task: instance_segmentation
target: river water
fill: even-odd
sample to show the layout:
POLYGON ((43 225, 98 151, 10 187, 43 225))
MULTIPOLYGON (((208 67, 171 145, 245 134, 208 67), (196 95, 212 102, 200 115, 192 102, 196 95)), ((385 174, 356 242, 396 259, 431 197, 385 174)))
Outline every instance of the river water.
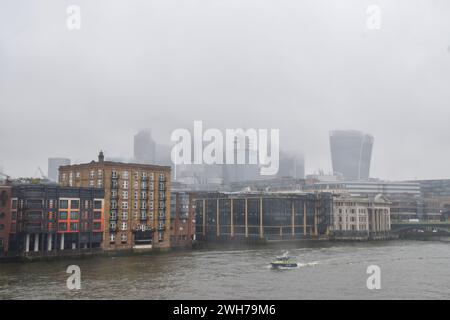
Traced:
POLYGON ((418 241, 393 241, 389 242, 344 243, 282 244, 242 249, 208 249, 172 252, 161 254, 120 257, 98 257, 86 259, 63 261, 0 264, 0 299, 422 299, 450 299, 450 243, 418 241), (270 259, 286 250, 300 262, 299 268, 288 270, 272 270, 269 265, 270 259), (69 276, 66 272, 67 265, 78 265, 81 270, 81 290, 67 290, 66 281, 69 276), (381 271, 381 289, 368 290, 366 281, 369 276, 366 272, 369 265, 378 265, 381 271))

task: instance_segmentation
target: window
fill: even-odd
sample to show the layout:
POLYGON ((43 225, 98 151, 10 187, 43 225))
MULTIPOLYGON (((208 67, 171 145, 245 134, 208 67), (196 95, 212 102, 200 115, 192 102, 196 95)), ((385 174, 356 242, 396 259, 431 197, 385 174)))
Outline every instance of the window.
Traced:
POLYGON ((115 229, 116 231, 117 224, 116 226, 116 222, 112 221, 111 223, 110 221, 110 229, 114 231, 115 229))
POLYGON ((126 243, 127 241, 127 234, 121 234, 121 241, 122 243, 126 243))
POLYGON ((94 214, 94 218, 92 219, 97 220, 101 220, 101 212, 95 211, 94 214))
POLYGON ((124 201, 122 203, 122 209, 128 209, 128 202, 124 201))
POLYGON ((78 220, 79 218, 79 213, 77 212, 71 212, 70 215, 70 219, 73 220, 78 220))
POLYGON ((67 220, 67 215, 68 213, 64 211, 60 211, 59 214, 59 220, 67 220))
POLYGON ((126 231, 128 229, 128 225, 127 222, 122 222, 121 230, 124 231, 126 231))
POLYGON ((12 209, 17 209, 17 199, 13 199, 15 200, 12 200, 12 209))
POLYGON ((97 186, 98 188, 102 188, 103 184, 102 180, 98 179, 100 180, 97 180, 97 186))
POLYGON ((74 222, 70 223, 70 230, 73 231, 77 231, 78 229, 78 224, 77 222, 74 222))
POLYGON ((110 238, 109 236, 110 240, 110 243, 114 243, 115 241, 115 234, 110 234, 110 238))
POLYGON ((64 209, 68 209, 68 200, 60 200, 59 203, 59 208, 64 209))
POLYGON ((122 220, 128 220, 128 212, 127 211, 123 211, 122 214, 122 220))
POLYGON ((122 198, 124 199, 128 199, 128 191, 122 191, 122 198))
POLYGON ((112 178, 117 178, 117 171, 116 170, 112 170, 112 178))
POLYGON ((147 198, 147 194, 146 191, 142 191, 141 193, 141 197, 142 199, 146 199, 147 198))
POLYGON ((113 220, 117 220, 117 212, 115 211, 111 211, 110 215, 110 219, 113 220))
POLYGON ((138 189, 139 188, 139 184, 138 181, 134 181, 133 186, 134 189, 138 189))
POLYGON ((103 173, 101 169, 98 169, 97 174, 99 178, 101 178, 103 173))
POLYGON ((95 185, 95 184, 94 180, 90 180, 89 182, 89 186, 92 187, 96 186, 95 185))
POLYGON ((79 209, 79 200, 72 200, 71 203, 71 209, 79 209))
POLYGON ((133 204, 133 209, 139 209, 138 206, 139 208, 138 204, 138 201, 134 201, 133 204))
POLYGON ((128 181, 122 181, 122 188, 124 189, 128 189, 128 181))
POLYGON ((111 209, 116 209, 117 207, 117 202, 115 201, 111 201, 111 209))
POLYGON ((100 230, 101 228, 101 222, 94 222, 93 225, 93 230, 100 230))
POLYGON ((3 219, 5 217, 5 213, 4 212, 0 212, 0 219, 3 219))
POLYGON ((100 200, 95 200, 94 203, 94 209, 102 209, 102 201, 100 200))
POLYGON ((146 209, 147 205, 146 207, 146 202, 145 201, 141 201, 141 209, 146 209))
POLYGON ((89 177, 91 178, 89 179, 94 179, 95 175, 95 171, 93 170, 91 170, 90 173, 89 177))
POLYGON ((129 172, 127 171, 123 171, 122 176, 123 179, 128 179, 129 177, 129 172))
POLYGON ((0 230, 3 230, 5 228, 4 224, 0 224, 0 230))
POLYGON ((144 180, 142 183, 141 181, 141 189, 146 189, 147 188, 147 184, 144 180))
POLYGON ((59 223, 58 226, 58 230, 63 231, 67 231, 67 224, 65 223, 59 223))
POLYGON ((81 176, 80 172, 76 172, 75 176, 76 178, 80 178, 81 176))

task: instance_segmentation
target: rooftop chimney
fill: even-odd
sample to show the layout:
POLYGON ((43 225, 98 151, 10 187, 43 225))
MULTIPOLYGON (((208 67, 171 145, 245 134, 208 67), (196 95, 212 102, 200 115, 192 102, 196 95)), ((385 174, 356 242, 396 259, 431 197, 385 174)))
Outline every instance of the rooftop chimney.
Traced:
POLYGON ((104 161, 104 155, 102 149, 99 153, 98 157, 98 161, 99 163, 103 163, 104 161))

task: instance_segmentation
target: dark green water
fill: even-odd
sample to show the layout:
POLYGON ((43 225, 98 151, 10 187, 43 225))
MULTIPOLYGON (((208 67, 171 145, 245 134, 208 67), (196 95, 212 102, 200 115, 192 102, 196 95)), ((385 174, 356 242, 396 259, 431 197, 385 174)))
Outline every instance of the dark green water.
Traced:
POLYGON ((269 262, 274 256, 282 253, 286 245, 233 250, 213 249, 169 253, 156 255, 121 257, 102 257, 80 260, 45 262, 0 264, 0 299, 331 299, 450 299, 450 242, 395 241, 388 242, 299 245, 287 249, 300 263, 300 267, 290 270, 274 270, 269 267, 269 262), (68 290, 66 284, 67 274, 66 269, 71 263, 81 267, 81 290, 68 290), (378 265, 381 269, 381 290, 367 290, 366 281, 369 276, 366 272, 368 265, 378 265))

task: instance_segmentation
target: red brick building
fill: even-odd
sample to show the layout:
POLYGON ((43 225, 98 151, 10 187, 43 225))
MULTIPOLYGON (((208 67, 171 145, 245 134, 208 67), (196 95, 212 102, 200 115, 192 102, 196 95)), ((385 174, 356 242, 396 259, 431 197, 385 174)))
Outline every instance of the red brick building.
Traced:
POLYGON ((11 231, 12 224, 12 220, 11 203, 12 205, 11 196, 11 186, 0 186, 0 256, 7 255, 8 250, 9 246, 9 239, 11 231))

